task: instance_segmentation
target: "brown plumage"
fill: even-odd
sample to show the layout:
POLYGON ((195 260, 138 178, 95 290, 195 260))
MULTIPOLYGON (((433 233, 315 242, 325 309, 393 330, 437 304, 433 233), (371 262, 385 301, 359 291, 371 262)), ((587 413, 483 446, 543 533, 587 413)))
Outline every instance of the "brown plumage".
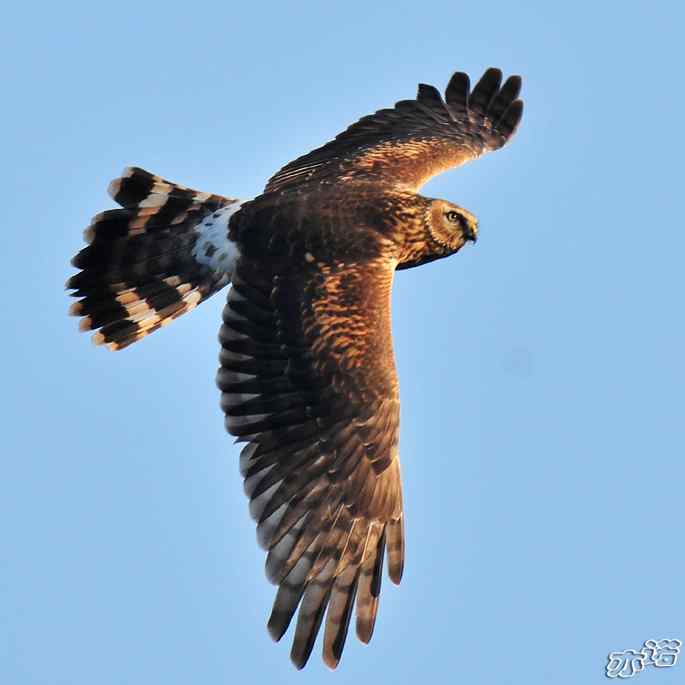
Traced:
POLYGON ((267 551, 266 576, 279 586, 267 628, 274 639, 280 639, 298 612, 291 657, 298 669, 306 663, 325 615, 323 658, 331 668, 339 663, 352 614, 356 613, 356 634, 365 643, 371 639, 377 614, 384 557, 393 583, 400 583, 404 562, 403 510, 399 458, 399 393, 391 339, 390 301, 394 272, 453 254, 478 236, 476 217, 456 205, 416 194, 431 176, 505 145, 521 120, 520 77, 511 77, 502 85, 501 71, 490 68, 472 91, 465 73, 452 76, 443 99, 435 88, 421 84, 416 100, 406 100, 358 121, 327 144, 291 162, 272 177, 260 197, 244 203, 180 187, 139 169, 128 170, 110 189, 123 208, 98 215, 85 234, 90 243, 73 261, 82 270, 67 283, 81 299, 71 310, 82 318, 82 329, 100 329, 95 340, 119 350, 169 322, 231 281, 220 334, 221 352, 217 380, 228 431, 245 444, 239 461, 260 543, 267 551))

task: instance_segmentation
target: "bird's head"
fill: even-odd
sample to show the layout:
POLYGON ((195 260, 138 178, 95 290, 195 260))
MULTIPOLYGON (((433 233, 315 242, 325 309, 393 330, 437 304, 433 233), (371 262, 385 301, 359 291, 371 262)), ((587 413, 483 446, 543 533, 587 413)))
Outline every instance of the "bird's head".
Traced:
POLYGON ((430 205, 429 222, 429 228, 432 238, 441 245, 451 251, 459 250, 467 241, 476 242, 478 234, 478 222, 475 216, 463 208, 444 200, 433 200, 430 205))

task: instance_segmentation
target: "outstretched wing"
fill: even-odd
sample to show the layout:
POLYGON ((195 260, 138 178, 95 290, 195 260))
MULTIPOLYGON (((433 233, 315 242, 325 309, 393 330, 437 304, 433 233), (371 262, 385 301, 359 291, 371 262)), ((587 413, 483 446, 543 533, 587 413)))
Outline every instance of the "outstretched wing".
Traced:
POLYGON ((380 110, 359 120, 332 141, 286 165, 269 180, 265 192, 277 191, 317 182, 338 183, 353 180, 375 181, 383 185, 416 191, 432 177, 450 168, 459 166, 485 153, 502 147, 513 134, 522 116, 523 102, 517 98, 522 84, 519 76, 510 76, 502 86, 502 71, 490 68, 471 91, 468 74, 460 72, 454 74, 447 87, 444 102, 437 88, 423 84, 419 85, 417 99, 397 102, 394 108, 380 110))
POLYGON ((291 657, 298 669, 304 666, 310 654, 327 607, 323 652, 326 663, 334 668, 340 659, 356 597, 356 628, 359 639, 368 643, 374 628, 386 546, 390 579, 400 583, 404 554, 401 487, 398 452, 399 400, 391 339, 390 296, 394 264, 379 259, 362 264, 318 264, 308 252, 300 264, 264 259, 258 263, 243 257, 238 261, 224 314, 220 338, 222 349, 218 379, 228 431, 249 444, 241 452, 241 469, 261 545, 267 550, 266 569, 268 578, 279 586, 268 627, 273 639, 280 640, 299 606, 291 657))

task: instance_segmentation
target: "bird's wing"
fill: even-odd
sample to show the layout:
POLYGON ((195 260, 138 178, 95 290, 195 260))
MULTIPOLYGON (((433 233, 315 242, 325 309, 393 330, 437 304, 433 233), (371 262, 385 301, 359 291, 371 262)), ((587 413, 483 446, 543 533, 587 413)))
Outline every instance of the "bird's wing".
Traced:
POLYGON ((522 116, 523 104, 518 98, 521 84, 520 76, 511 76, 502 85, 502 71, 490 68, 471 91, 468 74, 458 72, 453 75, 447 87, 444 101, 438 90, 431 85, 419 84, 417 99, 400 101, 393 108, 383 109, 361 119, 325 145, 291 162, 275 174, 268 182, 265 192, 278 191, 316 182, 338 183, 353 180, 372 181, 382 185, 416 191, 432 177, 450 168, 459 166, 505 144, 513 134, 522 116))
POLYGON ((334 668, 340 658, 356 597, 357 637, 368 643, 373 632, 380 590, 383 559, 386 552, 390 579, 399 584, 404 556, 402 504, 398 451, 399 398, 391 339, 390 296, 395 264, 379 259, 362 264, 320 264, 309 258, 302 268, 265 260, 259 262, 239 259, 224 314, 220 338, 222 349, 218 379, 228 431, 249 444, 241 452, 241 470, 260 542, 267 551, 267 577, 279 587, 268 626, 273 639, 280 639, 300 605, 291 658, 300 669, 308 659, 327 606, 323 652, 326 663, 334 668))

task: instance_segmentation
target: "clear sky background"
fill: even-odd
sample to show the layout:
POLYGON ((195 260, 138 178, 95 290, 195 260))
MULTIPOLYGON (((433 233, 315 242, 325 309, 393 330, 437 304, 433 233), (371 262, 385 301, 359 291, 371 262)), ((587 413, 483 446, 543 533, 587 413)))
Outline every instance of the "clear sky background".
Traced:
MULTIPOLYGON (((7 685, 212 685, 224 683, 375 683, 602 684, 608 651, 640 647, 647 638, 685 638, 683 405, 685 329, 683 318, 684 11, 677 2, 366 2, 336 3, 17 3, 4 9, 0 30, 2 241, 2 476, 0 480, 0 682, 7 685), (135 164, 192 187, 247 198, 259 192, 268 176, 287 161, 323 143, 362 115, 413 95, 420 80, 443 87, 457 68, 477 77, 490 65, 523 76, 526 107, 521 128, 510 147, 432 181, 423 193, 460 203, 480 217, 481 240, 455 257, 398 274, 394 298, 394 338, 402 391, 401 447, 407 527, 407 564, 400 589, 385 581, 375 636, 367 648, 352 635, 335 675, 321 665, 319 643, 306 670, 298 674, 289 662, 290 639, 273 645, 264 627, 275 590, 267 583, 238 473, 238 448, 224 432, 214 380, 222 295, 128 351, 116 355, 94 347, 68 316, 64 282, 90 216, 113 205, 104 190, 125 164, 135 164)), ((632 683, 664 685, 685 681, 685 654, 673 669, 648 669, 632 683)))

